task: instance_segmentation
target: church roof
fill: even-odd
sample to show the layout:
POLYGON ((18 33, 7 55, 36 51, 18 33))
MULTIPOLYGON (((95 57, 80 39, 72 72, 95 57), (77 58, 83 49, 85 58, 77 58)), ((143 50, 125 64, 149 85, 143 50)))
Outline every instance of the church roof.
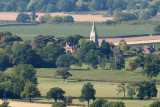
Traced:
POLYGON ((94 43, 95 41, 96 46, 99 46, 98 39, 98 34, 96 30, 95 22, 93 22, 92 29, 90 35, 90 41, 91 39, 94 43))

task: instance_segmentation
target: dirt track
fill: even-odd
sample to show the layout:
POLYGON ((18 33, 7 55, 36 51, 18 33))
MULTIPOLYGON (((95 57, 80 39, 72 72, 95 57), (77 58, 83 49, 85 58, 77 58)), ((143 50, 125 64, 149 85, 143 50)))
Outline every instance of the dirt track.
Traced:
MULTIPOLYGON (((52 17, 53 16, 57 16, 55 15, 64 16, 69 15, 73 16, 74 20, 77 21, 84 22, 82 21, 87 21, 91 22, 95 21, 98 22, 102 22, 107 20, 111 20, 114 18, 112 17, 103 17, 102 15, 98 15, 84 14, 70 14, 60 13, 56 12, 58 13, 50 13, 52 17)), ((17 12, 0 12, 0 20, 16 20, 16 18, 19 13, 17 12)), ((38 20, 40 16, 46 15, 45 14, 47 13, 37 13, 37 14, 39 17, 36 19, 38 20)), ((30 14, 29 12, 28 14, 30 14)))
MULTIPOLYGON (((114 43, 116 46, 118 44, 120 40, 124 39, 127 43, 128 44, 136 44, 151 43, 155 43, 160 42, 160 35, 155 35, 157 36, 149 36, 135 37, 121 38, 106 38, 105 41, 114 43)), ((101 44, 101 42, 105 39, 99 39, 99 44, 101 44)))

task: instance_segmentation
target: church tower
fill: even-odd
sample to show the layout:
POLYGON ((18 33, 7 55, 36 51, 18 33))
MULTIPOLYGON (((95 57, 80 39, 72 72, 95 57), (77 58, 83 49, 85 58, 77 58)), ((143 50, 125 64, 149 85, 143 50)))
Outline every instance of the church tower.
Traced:
POLYGON ((98 37, 97 30, 96 32, 95 22, 93 22, 92 29, 90 35, 90 40, 91 40, 97 45, 95 46, 99 46, 98 37))

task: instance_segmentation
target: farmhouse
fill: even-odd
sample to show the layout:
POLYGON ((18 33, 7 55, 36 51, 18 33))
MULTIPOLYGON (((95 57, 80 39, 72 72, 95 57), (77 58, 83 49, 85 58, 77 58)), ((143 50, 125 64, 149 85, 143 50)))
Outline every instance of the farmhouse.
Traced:
POLYGON ((145 45, 143 51, 144 54, 149 54, 154 52, 155 50, 155 45, 151 46, 149 46, 145 45))

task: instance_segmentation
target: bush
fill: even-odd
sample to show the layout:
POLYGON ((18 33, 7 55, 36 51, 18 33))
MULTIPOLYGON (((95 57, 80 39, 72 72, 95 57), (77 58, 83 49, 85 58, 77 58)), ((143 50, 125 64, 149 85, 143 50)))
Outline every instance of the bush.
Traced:
POLYGON ((60 102, 55 102, 57 103, 53 103, 52 106, 53 107, 66 107, 64 103, 60 102))
POLYGON ((69 16, 63 16, 62 19, 63 22, 74 22, 74 18, 72 16, 68 15, 69 16))
POLYGON ((104 23, 108 25, 116 24, 116 22, 111 20, 108 20, 104 23))
POLYGON ((62 16, 62 17, 58 15, 53 17, 52 18, 50 14, 46 14, 48 15, 42 16, 40 17, 39 20, 40 23, 56 23, 69 22, 74 22, 74 18, 71 16, 70 15, 66 16, 62 16))
POLYGON ((104 107, 102 106, 106 105, 107 101, 102 99, 99 99, 95 101, 89 106, 92 107, 104 107))
POLYGON ((160 102, 158 101, 153 102, 152 105, 151 103, 149 107, 160 107, 160 102))
POLYGON ((21 22, 25 23, 29 21, 30 21, 30 19, 29 15, 24 13, 20 13, 20 15, 19 13, 16 19, 17 22, 21 22))
POLYGON ((128 70, 132 71, 136 69, 137 67, 136 63, 134 61, 130 61, 128 65, 128 70))
POLYGON ((122 102, 108 102, 106 107, 125 107, 125 104, 122 102))
POLYGON ((125 21, 136 20, 137 18, 138 17, 134 14, 126 13, 117 13, 114 17, 114 21, 120 22, 125 21))
POLYGON ((40 23, 47 23, 47 22, 51 17, 51 15, 50 14, 46 14, 46 15, 40 17, 39 20, 40 23))
POLYGON ((58 16, 55 16, 51 18, 46 22, 48 23, 59 23, 63 22, 62 17, 57 15, 58 16))
POLYGON ((72 103, 72 97, 65 97, 65 100, 64 101, 66 105, 71 105, 72 103))
POLYGON ((154 30, 157 34, 158 33, 160 32, 160 25, 156 25, 158 26, 155 26, 154 30))
POLYGON ((9 107, 8 104, 9 106, 9 102, 5 102, 7 101, 3 102, 0 106, 1 107, 9 107))

